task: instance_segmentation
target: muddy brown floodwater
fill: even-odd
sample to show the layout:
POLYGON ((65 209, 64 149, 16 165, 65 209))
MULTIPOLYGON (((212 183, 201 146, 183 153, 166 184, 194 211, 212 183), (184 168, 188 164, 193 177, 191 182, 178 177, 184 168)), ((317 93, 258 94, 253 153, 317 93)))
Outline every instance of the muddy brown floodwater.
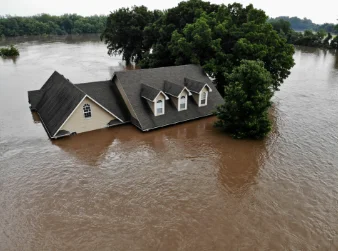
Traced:
POLYGON ((129 125, 81 134, 64 140, 50 141, 35 115, 28 110, 27 91, 39 88, 56 69, 75 83, 108 79, 121 62, 120 58, 107 57, 105 46, 95 38, 79 37, 75 39, 51 39, 24 41, 15 40, 22 55, 15 60, 0 59, 0 251, 35 250, 238 250, 338 250, 338 56, 333 52, 317 49, 297 48, 294 56, 296 63, 291 75, 274 98, 273 110, 274 130, 265 141, 240 141, 232 139, 212 127, 214 117, 144 133, 129 125))

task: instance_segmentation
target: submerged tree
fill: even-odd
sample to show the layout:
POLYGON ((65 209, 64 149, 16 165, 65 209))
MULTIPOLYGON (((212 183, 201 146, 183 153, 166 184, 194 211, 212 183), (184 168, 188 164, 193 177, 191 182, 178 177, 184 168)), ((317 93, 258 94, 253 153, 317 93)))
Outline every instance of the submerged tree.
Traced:
POLYGON ((241 60, 241 65, 235 68, 229 79, 230 80, 229 84, 225 89, 224 99, 225 103, 221 106, 217 108, 216 114, 219 120, 216 122, 216 126, 220 127, 231 134, 236 138, 253 138, 257 139, 262 138, 270 132, 271 128, 271 123, 268 117, 268 108, 272 105, 270 100, 273 95, 273 80, 270 73, 264 68, 264 63, 260 61, 241 60))
POLYGON ((0 56, 5 57, 11 57, 18 56, 20 55, 19 50, 13 45, 11 45, 7 48, 0 48, 0 56))

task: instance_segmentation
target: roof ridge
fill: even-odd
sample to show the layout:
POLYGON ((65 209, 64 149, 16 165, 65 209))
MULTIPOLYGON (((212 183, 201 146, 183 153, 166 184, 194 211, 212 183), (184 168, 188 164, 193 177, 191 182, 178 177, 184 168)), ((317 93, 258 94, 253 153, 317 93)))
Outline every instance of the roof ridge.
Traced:
MULTIPOLYGON (((69 84, 71 85, 79 91, 85 95, 87 95, 86 93, 79 88, 63 75, 56 71, 54 71, 52 75, 50 77, 46 82, 45 84, 56 74, 69 84)), ((43 93, 38 104, 37 105, 38 108, 40 104, 47 92, 52 87, 47 88, 46 90, 42 90, 43 86, 40 90, 44 92, 43 93)))
POLYGON ((88 84, 101 83, 108 82, 112 82, 112 80, 110 79, 108 80, 96 81, 81 83, 75 83, 74 85, 78 86, 79 85, 88 84))

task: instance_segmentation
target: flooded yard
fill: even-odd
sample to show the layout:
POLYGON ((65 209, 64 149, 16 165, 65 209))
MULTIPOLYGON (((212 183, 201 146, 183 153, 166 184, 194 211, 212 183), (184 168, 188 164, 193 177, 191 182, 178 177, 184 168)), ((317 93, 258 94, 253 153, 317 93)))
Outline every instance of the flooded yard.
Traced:
POLYGON ((130 125, 125 125, 78 135, 60 140, 50 141, 36 114, 30 112, 26 91, 39 89, 55 69, 75 83, 110 79, 114 70, 123 68, 121 58, 112 58, 107 55, 105 46, 95 37, 76 37, 72 39, 41 39, 29 41, 15 41, 21 55, 16 60, 0 59, 0 250, 237 250, 338 250, 338 57, 335 52, 309 48, 297 48, 294 56, 296 64, 291 74, 274 98, 274 105, 271 112, 275 129, 265 141, 235 140, 213 128, 214 117, 199 120, 145 133, 130 125))

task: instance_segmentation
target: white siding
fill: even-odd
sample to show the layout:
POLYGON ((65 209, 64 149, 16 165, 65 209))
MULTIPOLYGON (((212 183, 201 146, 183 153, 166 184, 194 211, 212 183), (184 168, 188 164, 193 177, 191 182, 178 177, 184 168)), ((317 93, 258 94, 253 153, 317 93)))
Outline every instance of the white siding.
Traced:
POLYGON ((110 121, 116 119, 116 118, 103 109, 98 105, 94 102, 88 98, 85 98, 62 127, 60 130, 66 130, 66 131, 79 133, 105 128, 110 121), (84 104, 89 104, 91 111, 91 118, 84 118, 83 108, 84 104))

